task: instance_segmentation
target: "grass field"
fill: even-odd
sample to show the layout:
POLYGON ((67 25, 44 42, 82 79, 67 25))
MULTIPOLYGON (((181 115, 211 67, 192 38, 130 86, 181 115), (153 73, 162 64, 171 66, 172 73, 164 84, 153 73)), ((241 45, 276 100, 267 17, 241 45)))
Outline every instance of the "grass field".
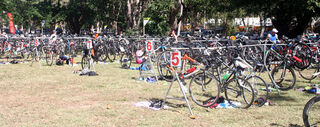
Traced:
MULTIPOLYGON (((79 70, 80 66, 75 67, 65 66, 42 66, 41 68, 35 63, 32 68, 28 64, 6 65, 0 65, 0 126, 28 126, 32 127, 39 126, 56 126, 60 127, 69 126, 130 126, 238 126, 255 126, 259 127, 270 126, 303 126, 302 115, 303 108, 305 104, 315 94, 307 94, 296 90, 292 90, 285 92, 281 92, 281 97, 274 92, 271 99, 277 105, 259 107, 253 106, 248 109, 208 109, 199 107, 189 99, 193 110, 197 118, 193 119, 188 118, 189 112, 187 107, 183 101, 177 101, 169 100, 170 109, 157 111, 133 106, 133 104, 141 101, 145 101, 154 98, 163 99, 167 90, 169 85, 160 85, 136 81, 139 75, 139 71, 121 69, 119 63, 113 63, 104 65, 96 65, 96 70, 99 76, 90 77, 77 74, 73 74, 73 70, 79 70)), ((306 82, 297 75, 298 79, 296 86, 305 86, 311 83, 306 82)), ((176 83, 171 95, 174 96, 182 97, 176 83)), ((320 84, 319 78, 311 82, 320 84)), ((164 84, 164 82, 159 83, 164 84)))

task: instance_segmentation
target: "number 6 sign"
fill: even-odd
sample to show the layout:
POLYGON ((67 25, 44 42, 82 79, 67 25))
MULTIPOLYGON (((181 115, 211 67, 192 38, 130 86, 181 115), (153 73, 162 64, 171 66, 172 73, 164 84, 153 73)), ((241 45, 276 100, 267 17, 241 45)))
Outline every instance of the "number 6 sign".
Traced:
POLYGON ((38 40, 37 38, 35 41, 35 46, 38 46, 39 45, 38 40))
POLYGON ((179 51, 175 51, 171 53, 171 55, 170 62, 171 66, 176 67, 180 67, 181 65, 181 52, 179 51))
POLYGON ((92 45, 92 41, 90 39, 87 43, 87 49, 91 49, 93 46, 92 45))
POLYGON ((146 41, 146 51, 150 52, 153 51, 154 46, 153 45, 153 41, 146 41))

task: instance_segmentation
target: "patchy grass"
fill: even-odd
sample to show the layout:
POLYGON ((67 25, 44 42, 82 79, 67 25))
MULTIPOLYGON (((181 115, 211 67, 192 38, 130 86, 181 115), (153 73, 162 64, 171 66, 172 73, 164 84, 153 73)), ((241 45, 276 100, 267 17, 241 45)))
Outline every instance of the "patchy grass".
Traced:
MULTIPOLYGON (((121 69, 119 63, 114 63, 103 65, 96 65, 96 70, 99 75, 94 77, 81 76, 71 73, 75 70, 79 70, 80 66, 75 67, 63 66, 43 66, 40 68, 36 62, 31 68, 28 64, 6 65, 0 65, 0 126, 95 126, 260 126, 303 126, 302 115, 303 108, 306 102, 315 95, 308 94, 293 90, 281 92, 281 96, 272 93, 272 100, 278 105, 274 106, 252 107, 246 110, 238 109, 207 109, 198 106, 189 99, 193 110, 197 117, 195 120, 188 118, 189 112, 187 106, 181 101, 168 100, 168 104, 173 108, 166 110, 155 111, 147 109, 134 107, 134 103, 147 100, 154 98, 163 99, 167 90, 170 85, 158 85, 155 83, 151 84, 136 81, 139 75, 138 71, 121 69), (107 108, 108 104, 112 108, 107 108)), ((178 96, 182 97, 176 84, 171 92, 171 96, 178 96)), ((310 84, 299 77, 296 86, 305 86, 310 84)), ((311 83, 319 83, 318 78, 311 83)), ((264 78, 267 79, 264 73, 264 78)))

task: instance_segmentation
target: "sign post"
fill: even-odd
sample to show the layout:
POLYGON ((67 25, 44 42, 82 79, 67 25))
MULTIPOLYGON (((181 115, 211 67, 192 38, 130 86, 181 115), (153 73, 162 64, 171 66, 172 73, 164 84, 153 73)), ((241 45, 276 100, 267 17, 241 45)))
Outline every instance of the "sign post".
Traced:
POLYGON ((145 35, 145 27, 148 22, 149 22, 150 18, 151 17, 146 17, 145 19, 144 17, 143 24, 143 35, 145 35))
POLYGON ((43 36, 44 32, 44 26, 46 21, 44 20, 42 20, 41 23, 42 28, 42 32, 41 32, 43 36))

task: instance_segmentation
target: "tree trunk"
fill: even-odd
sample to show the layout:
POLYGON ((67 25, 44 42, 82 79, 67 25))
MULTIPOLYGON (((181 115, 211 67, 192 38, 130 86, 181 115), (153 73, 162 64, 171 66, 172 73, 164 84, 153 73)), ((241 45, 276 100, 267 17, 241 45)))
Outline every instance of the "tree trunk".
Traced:
POLYGON ((127 0, 127 17, 126 15, 127 21, 127 29, 133 28, 132 27, 132 7, 131 9, 132 5, 132 0, 127 0))
POLYGON ((265 20, 267 19, 264 18, 262 13, 259 13, 260 21, 260 25, 261 29, 260 33, 260 37, 263 37, 264 36, 265 26, 266 28, 266 24, 265 20))
POLYGON ((138 28, 138 24, 137 19, 139 15, 138 12, 139 14, 140 0, 136 0, 135 5, 133 8, 133 12, 132 19, 133 23, 133 27, 136 31, 138 28))
POLYGON ((76 33, 79 34, 82 26, 83 25, 82 20, 83 20, 83 16, 73 16, 75 17, 70 17, 70 19, 67 19, 67 21, 70 26, 71 33, 74 34, 76 33))
POLYGON ((243 17, 241 18, 244 28, 245 32, 247 32, 247 25, 246 27, 245 19, 243 17))
POLYGON ((228 18, 227 17, 229 16, 225 16, 225 31, 224 36, 227 36, 228 28, 229 28, 228 23, 228 18))
POLYGON ((179 0, 180 6, 180 18, 179 16, 180 20, 178 26, 177 36, 180 36, 181 27, 182 23, 182 19, 181 19, 183 15, 183 4, 184 0, 179 0))
POLYGON ((144 1, 141 1, 139 5, 138 22, 137 20, 138 25, 137 23, 138 27, 139 30, 141 34, 142 32, 143 34, 143 27, 140 26, 142 25, 140 25, 143 20, 143 16, 144 6, 144 1))
POLYGON ((179 6, 178 8, 175 4, 174 8, 172 8, 169 16, 169 23, 171 27, 170 26, 171 30, 175 30, 176 31, 178 26, 177 25, 178 19, 177 18, 177 14, 179 10, 179 6))
POLYGON ((195 30, 195 25, 196 27, 195 23, 195 19, 194 12, 192 9, 190 13, 191 15, 191 34, 193 37, 195 30))

